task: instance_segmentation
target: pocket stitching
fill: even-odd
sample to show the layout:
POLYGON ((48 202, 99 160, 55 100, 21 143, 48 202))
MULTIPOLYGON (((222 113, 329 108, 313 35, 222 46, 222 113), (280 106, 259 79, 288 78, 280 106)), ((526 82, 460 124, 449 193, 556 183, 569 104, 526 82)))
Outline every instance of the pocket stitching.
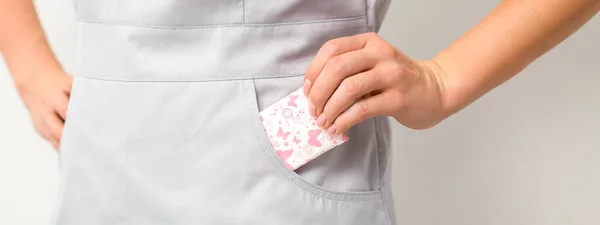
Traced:
POLYGON ((281 175, 303 190, 311 194, 324 198, 337 201, 358 202, 377 202, 381 201, 382 195, 381 187, 380 190, 359 192, 331 190, 311 183, 305 180, 299 175, 292 171, 286 168, 278 157, 275 157, 275 152, 269 144, 267 140, 266 134, 259 121, 259 111, 256 98, 256 91, 253 78, 245 81, 243 86, 249 85, 251 87, 243 87, 244 95, 248 102, 251 112, 248 117, 250 123, 256 133, 255 137, 259 144, 263 152, 278 172, 281 175))

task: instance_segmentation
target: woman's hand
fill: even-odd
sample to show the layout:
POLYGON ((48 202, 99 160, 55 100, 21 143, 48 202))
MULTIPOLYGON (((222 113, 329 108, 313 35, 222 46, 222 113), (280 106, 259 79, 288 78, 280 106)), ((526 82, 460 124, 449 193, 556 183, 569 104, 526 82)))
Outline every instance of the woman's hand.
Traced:
POLYGON ((424 129, 436 125, 446 117, 444 107, 444 97, 443 74, 433 61, 417 61, 408 57, 374 33, 366 33, 353 36, 339 38, 327 42, 320 50, 307 70, 305 77, 304 91, 311 103, 310 108, 311 115, 317 119, 317 124, 327 129, 329 133, 340 134, 352 126, 368 118, 378 116, 392 116, 400 123, 410 128, 417 129, 424 129))
POLYGON ((36 129, 41 136, 52 143, 53 147, 58 150, 59 145, 67 110, 72 81, 72 77, 66 74, 62 71, 54 71, 45 73, 37 76, 33 76, 32 79, 17 84, 17 88, 24 102, 30 113, 31 118, 36 129))

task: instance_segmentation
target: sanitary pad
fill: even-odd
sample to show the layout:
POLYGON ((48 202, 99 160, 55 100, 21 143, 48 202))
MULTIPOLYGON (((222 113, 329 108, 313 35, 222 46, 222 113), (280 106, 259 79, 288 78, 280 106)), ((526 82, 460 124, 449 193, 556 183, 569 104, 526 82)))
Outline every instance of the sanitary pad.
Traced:
POLYGON ((326 130, 316 125, 316 120, 311 117, 308 109, 309 103, 301 88, 260 112, 260 118, 271 145, 279 157, 289 169, 294 170, 335 147, 349 140, 349 138, 345 133, 338 135, 327 134, 326 130))

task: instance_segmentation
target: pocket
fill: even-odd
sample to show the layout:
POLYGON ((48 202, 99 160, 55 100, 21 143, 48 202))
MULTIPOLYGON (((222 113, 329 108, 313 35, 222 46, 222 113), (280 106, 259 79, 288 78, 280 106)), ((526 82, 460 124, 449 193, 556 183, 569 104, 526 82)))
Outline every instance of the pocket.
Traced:
MULTIPOLYGON (((378 187, 373 190, 363 190, 357 191, 356 188, 350 187, 342 189, 334 189, 320 185, 314 182, 311 182, 296 172, 286 167, 270 144, 266 133, 263 129, 260 119, 259 112, 262 107, 261 103, 258 99, 259 97, 270 98, 268 102, 272 101, 274 97, 279 99, 280 95, 266 96, 258 96, 254 80, 247 80, 244 84, 245 97, 249 98, 245 101, 248 105, 248 115, 255 134, 261 148, 268 159, 279 173, 295 184, 303 190, 315 195, 325 198, 342 201, 381 201, 382 197, 382 190, 378 187)), ((278 90, 282 93, 290 93, 300 87, 298 82, 286 82, 286 85, 272 85, 273 88, 278 90)), ((301 81, 301 76, 296 77, 284 78, 273 78, 276 79, 291 79, 301 81)), ((330 177, 338 174, 324 174, 330 177)), ((326 161, 316 166, 326 165, 326 161)), ((327 153, 318 157, 314 161, 327 154, 327 153)), ((312 161, 303 166, 308 166, 312 161)), ((334 148, 330 151, 338 150, 334 148)))

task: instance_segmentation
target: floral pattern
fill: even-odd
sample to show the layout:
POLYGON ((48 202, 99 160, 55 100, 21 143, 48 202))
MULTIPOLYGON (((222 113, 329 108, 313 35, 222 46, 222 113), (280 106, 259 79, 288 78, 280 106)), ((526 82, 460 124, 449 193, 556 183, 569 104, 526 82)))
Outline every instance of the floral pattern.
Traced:
POLYGON ((289 169, 294 170, 335 147, 349 140, 349 138, 345 133, 340 135, 332 135, 328 133, 322 128, 316 125, 316 120, 309 115, 308 110, 308 99, 305 97, 301 88, 295 91, 283 99, 279 101, 260 112, 260 119, 271 145, 279 157, 289 169))

